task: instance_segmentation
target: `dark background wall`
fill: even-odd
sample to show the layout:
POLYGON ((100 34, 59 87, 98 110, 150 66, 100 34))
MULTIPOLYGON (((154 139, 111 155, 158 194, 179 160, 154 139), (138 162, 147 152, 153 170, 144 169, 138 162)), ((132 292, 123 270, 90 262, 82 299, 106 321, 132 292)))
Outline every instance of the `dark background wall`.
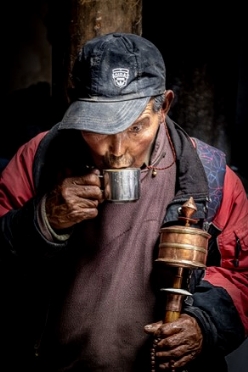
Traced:
POLYGON ((47 0, 26 0, 22 1, 14 0, 15 1, 3 3, 2 11, 1 34, 1 43, 2 51, 0 80, 1 92, 1 109, 2 117, 0 131, 0 157, 9 159, 21 144, 26 141, 36 133, 49 128, 52 124, 51 113, 52 108, 51 101, 52 62, 51 57, 51 45, 48 39, 48 32, 46 27, 48 4, 47 0))
MULTIPOLYGON (((175 100, 170 115, 192 135, 204 140, 226 152, 229 165, 238 171, 246 186, 248 174, 246 146, 246 130, 248 119, 248 76, 247 43, 248 39, 246 11, 240 1, 216 8, 217 4, 210 6, 208 2, 200 2, 196 5, 189 2, 164 2, 163 10, 155 1, 143 0, 143 35, 155 43, 163 54, 167 67, 167 87, 175 91, 175 100)), ((20 145, 37 133, 50 128, 59 116, 53 103, 53 88, 55 83, 56 67, 52 63, 52 35, 59 35, 58 23, 52 19, 50 9, 52 0, 14 0, 2 5, 2 18, 6 21, 1 23, 1 72, 0 76, 1 90, 1 105, 2 121, 0 129, 0 158, 9 159, 20 145)), ((247 342, 227 358, 231 372, 247 372, 248 358, 248 344, 247 342)), ((63 17, 62 8, 58 6, 56 10, 57 17, 63 17)))
POLYGON ((163 53, 167 68, 167 87, 173 89, 176 94, 176 99, 171 113, 172 117, 192 135, 201 138, 225 151, 229 164, 237 167, 244 176, 248 177, 248 171, 246 149, 246 131, 248 119, 248 56, 247 52, 248 32, 244 6, 240 1, 220 6, 210 2, 167 2, 164 11, 159 10, 156 6, 152 7, 149 1, 143 1, 143 35, 153 41, 163 53))
MULTIPOLYGON (((143 0, 142 25, 142 33, 159 47, 164 57, 167 67, 167 87, 173 89, 176 95, 170 115, 191 134, 204 140, 226 152, 228 163, 239 171, 245 182, 248 175, 246 148, 246 130, 248 115, 247 99, 248 95, 248 65, 246 49, 247 41, 247 23, 244 18, 246 13, 243 5, 240 1, 221 7, 211 6, 206 2, 198 6, 189 2, 166 2, 166 8, 162 10, 147 0, 143 0)), ((9 158, 20 144, 38 131, 50 128, 52 124, 60 118, 64 108, 54 104, 54 92, 60 80, 59 65, 52 65, 52 57, 56 61, 57 56, 54 52, 62 34, 61 21, 65 16, 62 5, 65 1, 45 0, 25 0, 21 2, 15 0, 3 5, 3 13, 7 22, 1 23, 2 71, 0 77, 2 92, 1 105, 5 118, 0 130, 0 156, 9 158)))

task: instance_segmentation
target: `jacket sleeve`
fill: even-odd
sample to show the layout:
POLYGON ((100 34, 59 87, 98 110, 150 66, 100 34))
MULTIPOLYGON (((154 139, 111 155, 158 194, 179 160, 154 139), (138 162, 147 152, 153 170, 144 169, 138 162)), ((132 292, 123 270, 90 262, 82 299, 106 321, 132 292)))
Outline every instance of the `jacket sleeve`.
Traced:
POLYGON ((17 152, 3 171, 0 177, 0 260, 10 259, 17 256, 26 257, 44 257, 52 255, 66 245, 66 242, 52 242, 46 239, 40 230, 38 222, 38 209, 40 204, 40 200, 36 194, 33 179, 33 162, 36 151, 41 139, 45 136, 45 132, 39 134, 27 143, 20 147, 17 152))
POLYGON ((211 225, 220 232, 216 239, 215 249, 218 250, 219 262, 217 265, 207 267, 204 274, 195 287, 193 295, 193 303, 185 306, 183 311, 196 317, 202 329, 205 336, 205 348, 217 348, 221 354, 226 355, 234 350, 244 341, 248 334, 248 201, 246 192, 240 179, 228 166, 227 168, 224 183, 222 203, 211 225))

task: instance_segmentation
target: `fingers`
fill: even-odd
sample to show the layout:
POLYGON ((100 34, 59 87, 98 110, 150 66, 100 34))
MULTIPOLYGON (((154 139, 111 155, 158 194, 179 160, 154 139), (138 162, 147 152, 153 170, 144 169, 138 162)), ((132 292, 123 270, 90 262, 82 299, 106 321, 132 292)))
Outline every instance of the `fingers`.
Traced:
POLYGON ((69 185, 63 185, 61 189, 61 195, 68 205, 69 206, 71 206, 76 203, 83 204, 87 207, 87 204, 90 208, 92 204, 91 201, 94 200, 101 201, 103 197, 103 195, 102 191, 99 186, 85 185, 80 185, 80 186, 73 184, 69 185))
POLYGON ((185 343, 182 343, 178 346, 171 346, 174 345, 174 341, 170 340, 168 343, 162 342, 165 340, 159 340, 156 346, 156 356, 160 358, 162 359, 160 360, 167 359, 172 359, 176 360, 183 359, 181 360, 187 359, 188 361, 188 359, 192 360, 193 359, 197 356, 199 352, 194 347, 186 345, 185 343))
POLYGON ((74 207, 75 206, 68 207, 67 203, 57 206, 55 206, 48 216, 49 224, 55 229, 63 229, 71 227, 78 223, 82 222, 84 220, 91 219, 96 217, 98 213, 98 208, 97 210, 98 202, 96 201, 87 201, 87 204, 78 205, 74 207))
MULTIPOLYGON (((75 177, 67 178, 62 182, 61 187, 61 194, 67 203, 74 203, 76 198, 83 198, 87 200, 90 199, 94 200, 98 200, 99 202, 103 202, 103 193, 101 189, 101 182, 98 174, 92 173, 79 177, 75 177)), ((77 202, 81 202, 78 199, 77 202)))
POLYGON ((148 333, 153 334, 156 340, 155 355, 157 362, 160 366, 161 369, 172 368, 170 364, 173 360, 173 368, 178 368, 183 366, 191 361, 201 352, 203 340, 202 332, 197 322, 194 318, 183 313, 178 320, 168 323, 154 323, 144 327, 145 332, 148 333))
POLYGON ((87 185, 91 186, 95 186, 100 187, 101 185, 101 179, 98 174, 92 173, 90 173, 83 176, 75 177, 69 177, 64 179, 62 183, 62 187, 74 187, 87 185))
POLYGON ((94 172, 81 177, 72 177, 64 179, 60 185, 47 196, 46 205, 46 212, 48 220, 51 226, 56 229, 64 229, 72 226, 84 220, 95 218, 98 213, 98 206, 103 200, 103 194, 100 186, 100 180, 97 172, 94 172))
MULTIPOLYGON (((157 354, 156 352, 157 364, 158 364, 160 369, 169 369, 170 371, 171 372, 175 369, 176 370, 179 368, 181 368, 192 361, 196 357, 194 353, 191 353, 178 357, 175 355, 174 357, 172 352, 170 356, 166 356, 164 355, 162 356, 157 354)), ((176 355, 176 350, 175 353, 176 355)))

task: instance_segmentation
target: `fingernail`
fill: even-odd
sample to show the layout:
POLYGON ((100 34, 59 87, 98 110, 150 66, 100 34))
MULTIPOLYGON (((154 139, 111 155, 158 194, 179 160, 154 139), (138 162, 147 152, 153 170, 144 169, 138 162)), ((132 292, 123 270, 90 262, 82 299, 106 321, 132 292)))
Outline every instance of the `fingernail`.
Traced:
POLYGON ((146 325, 145 328, 147 329, 151 329, 152 327, 152 325, 146 325))

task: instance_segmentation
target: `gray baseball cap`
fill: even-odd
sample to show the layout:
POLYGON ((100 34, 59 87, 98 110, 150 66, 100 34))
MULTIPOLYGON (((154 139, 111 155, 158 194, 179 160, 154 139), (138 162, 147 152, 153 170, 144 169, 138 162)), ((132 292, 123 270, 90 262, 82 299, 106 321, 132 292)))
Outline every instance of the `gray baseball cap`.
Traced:
POLYGON ((135 34, 121 33, 110 33, 95 38, 85 43, 75 62, 72 73, 77 99, 71 103, 59 125, 59 129, 72 129, 83 130, 105 134, 112 134, 120 132, 126 129, 141 115, 148 103, 151 97, 162 94, 165 90, 165 80, 166 74, 164 62, 161 54, 155 45, 146 39, 135 34))

